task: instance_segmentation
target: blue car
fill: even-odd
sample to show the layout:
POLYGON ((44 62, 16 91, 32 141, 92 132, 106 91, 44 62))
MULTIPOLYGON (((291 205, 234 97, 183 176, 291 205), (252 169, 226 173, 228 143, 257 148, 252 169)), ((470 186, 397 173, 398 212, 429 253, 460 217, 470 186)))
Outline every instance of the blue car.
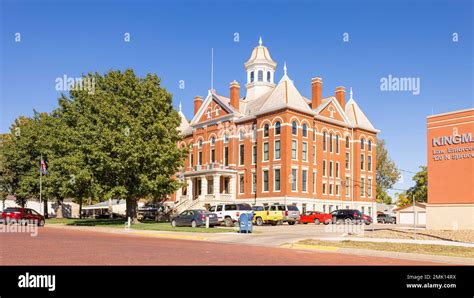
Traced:
POLYGON ((188 210, 184 211, 176 217, 172 218, 171 223, 172 227, 183 226, 188 226, 193 228, 206 225, 206 217, 210 218, 209 219, 209 226, 212 227, 219 225, 217 215, 206 210, 196 209, 198 210, 188 210))

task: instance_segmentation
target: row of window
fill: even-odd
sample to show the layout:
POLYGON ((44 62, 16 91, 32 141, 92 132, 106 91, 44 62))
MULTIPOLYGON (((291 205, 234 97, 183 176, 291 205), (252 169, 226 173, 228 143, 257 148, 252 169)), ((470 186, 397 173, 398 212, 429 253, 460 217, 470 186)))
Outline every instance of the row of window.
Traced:
MULTIPOLYGON (((262 82, 263 82, 264 72, 263 70, 259 70, 257 73, 257 81, 262 82)), ((250 74, 250 81, 251 83, 255 81, 255 78, 254 71, 251 71, 250 74)), ((271 82, 271 72, 269 71, 267 71, 266 81, 269 82, 271 82)))
MULTIPOLYGON (((301 192, 308 192, 308 170, 301 170, 301 176, 299 181, 298 174, 298 169, 293 168, 291 171, 291 190, 294 192, 298 191, 298 182, 300 181, 301 192)), ((368 178, 366 184, 366 179, 362 176, 360 183, 360 193, 361 197, 372 197, 372 178, 368 178)), ((336 184, 323 182, 322 187, 322 195, 333 195, 340 196, 340 184, 336 184)), ((281 189, 281 169, 273 169, 273 191, 278 193, 281 189)), ((262 192, 269 192, 269 170, 262 170, 262 192)), ((239 174, 239 193, 242 194, 245 192, 245 179, 244 174, 239 174)), ((346 177, 344 185, 345 187, 345 193, 346 197, 350 197, 351 177, 346 177)), ((257 186, 257 177, 255 172, 252 172, 252 193, 255 193, 257 186)), ((312 171, 312 192, 316 194, 316 171, 312 171)))

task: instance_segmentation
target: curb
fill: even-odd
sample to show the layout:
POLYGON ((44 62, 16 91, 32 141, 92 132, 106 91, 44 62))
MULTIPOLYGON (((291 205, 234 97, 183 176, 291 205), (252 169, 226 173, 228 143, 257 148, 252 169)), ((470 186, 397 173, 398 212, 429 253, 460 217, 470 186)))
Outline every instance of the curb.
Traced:
POLYGON ((283 248, 298 249, 312 250, 323 251, 338 251, 339 249, 339 247, 327 246, 313 245, 301 244, 292 243, 294 244, 283 244, 279 246, 283 248))

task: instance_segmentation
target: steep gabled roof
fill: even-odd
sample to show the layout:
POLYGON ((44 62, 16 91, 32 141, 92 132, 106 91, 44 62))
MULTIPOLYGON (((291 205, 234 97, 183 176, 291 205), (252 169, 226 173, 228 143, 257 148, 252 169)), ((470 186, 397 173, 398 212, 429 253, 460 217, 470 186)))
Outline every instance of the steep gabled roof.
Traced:
POLYGON ((378 131, 372 124, 367 117, 362 111, 358 105, 353 98, 350 98, 345 107, 345 111, 353 126, 356 127, 371 131, 378 132, 378 131))
POLYGON ((247 103, 252 114, 260 114, 284 108, 289 108, 308 113, 313 114, 311 109, 308 105, 305 99, 299 92, 296 88, 293 83, 287 75, 285 73, 275 88, 252 102, 247 103))
POLYGON ((337 100, 334 96, 330 96, 330 97, 323 99, 322 102, 314 111, 317 115, 315 117, 322 120, 337 121, 341 122, 341 118, 344 124, 348 126, 352 126, 352 123, 341 106, 337 100), (330 106, 334 106, 336 110, 335 111, 340 117, 331 118, 321 114, 325 109, 330 106))
POLYGON ((235 110, 230 104, 230 99, 221 95, 217 94, 215 90, 212 89, 208 91, 208 94, 206 98, 203 102, 200 108, 191 121, 190 124, 192 126, 198 123, 204 113, 209 105, 213 100, 223 109, 229 114, 239 113, 239 111, 235 110))

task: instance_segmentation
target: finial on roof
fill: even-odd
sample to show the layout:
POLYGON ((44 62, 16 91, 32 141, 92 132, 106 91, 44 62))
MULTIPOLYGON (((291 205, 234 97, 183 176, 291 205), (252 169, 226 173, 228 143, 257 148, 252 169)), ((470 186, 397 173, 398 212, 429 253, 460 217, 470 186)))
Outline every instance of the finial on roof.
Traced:
POLYGON ((182 104, 180 100, 179 107, 179 112, 182 112, 182 104))
POLYGON ((352 87, 350 87, 350 100, 353 99, 353 94, 352 87))
POLYGON ((287 69, 286 62, 285 60, 283 69, 284 71, 284 75, 287 75, 287 69))
POLYGON ((262 45, 263 41, 262 43, 262 38, 260 35, 259 42, 259 46, 263 46, 262 45))

